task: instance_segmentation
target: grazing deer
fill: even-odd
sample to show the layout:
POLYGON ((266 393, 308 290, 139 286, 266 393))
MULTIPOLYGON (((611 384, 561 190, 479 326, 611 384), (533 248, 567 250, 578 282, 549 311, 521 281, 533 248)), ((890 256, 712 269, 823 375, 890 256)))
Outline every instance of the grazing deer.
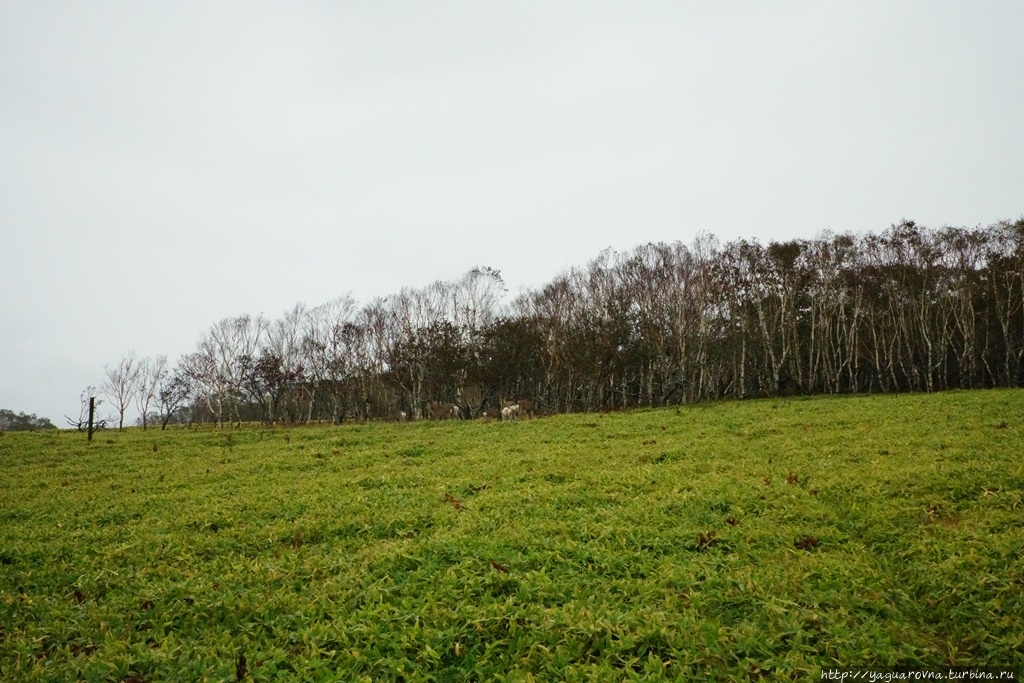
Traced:
POLYGON ((440 420, 459 417, 459 412, 458 408, 455 404, 449 403, 439 403, 431 401, 428 405, 428 410, 432 418, 436 420, 440 420))
POLYGON ((517 412, 524 414, 529 418, 535 417, 535 403, 530 399, 524 398, 520 398, 517 404, 518 407, 517 412))
POLYGON ((489 408, 484 410, 482 416, 485 423, 489 423, 492 420, 496 420, 501 419, 502 415, 501 410, 497 408, 489 408))
POLYGON ((407 413, 404 411, 399 411, 398 416, 399 422, 406 422, 407 420, 407 413))
POLYGON ((510 404, 512 405, 507 405, 502 408, 501 413, 503 421, 513 420, 517 418, 519 406, 516 404, 510 404))

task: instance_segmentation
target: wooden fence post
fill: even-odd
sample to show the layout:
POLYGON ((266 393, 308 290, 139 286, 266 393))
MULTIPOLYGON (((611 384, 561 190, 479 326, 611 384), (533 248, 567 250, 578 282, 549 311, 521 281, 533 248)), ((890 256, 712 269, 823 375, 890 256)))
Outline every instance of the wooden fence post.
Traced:
POLYGON ((91 442, 93 434, 94 409, 95 407, 95 397, 90 397, 89 402, 89 410, 88 433, 88 441, 91 442))

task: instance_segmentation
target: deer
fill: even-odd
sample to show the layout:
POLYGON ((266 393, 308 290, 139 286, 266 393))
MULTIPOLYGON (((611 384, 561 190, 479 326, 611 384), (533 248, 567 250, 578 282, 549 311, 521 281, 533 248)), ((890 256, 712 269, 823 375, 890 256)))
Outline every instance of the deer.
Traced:
POLYGON ((529 418, 535 416, 535 403, 531 399, 525 398, 520 398, 517 403, 518 408, 517 412, 524 414, 529 418))
POLYGON ((431 401, 428 405, 428 409, 432 419, 439 420, 454 418, 459 418, 459 409, 455 404, 449 403, 439 403, 431 401))

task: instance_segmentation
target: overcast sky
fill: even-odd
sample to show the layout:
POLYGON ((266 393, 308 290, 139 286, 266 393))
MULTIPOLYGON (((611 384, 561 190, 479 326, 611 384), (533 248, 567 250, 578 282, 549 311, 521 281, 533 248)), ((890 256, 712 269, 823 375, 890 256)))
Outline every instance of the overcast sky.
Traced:
POLYGON ((813 236, 822 230, 880 230, 906 217, 930 226, 986 224, 1024 214, 1024 2, 588 2, 427 3, 371 2, 60 2, 0 0, 0 408, 36 413, 63 425, 62 414, 77 414, 78 393, 128 350, 177 358, 217 319, 242 313, 277 315, 300 300, 312 306, 349 291, 360 300, 457 276, 478 264, 500 269, 511 288, 541 284, 566 267, 584 263, 605 247, 624 249, 649 241, 690 241, 703 229, 724 238, 790 239, 813 236))

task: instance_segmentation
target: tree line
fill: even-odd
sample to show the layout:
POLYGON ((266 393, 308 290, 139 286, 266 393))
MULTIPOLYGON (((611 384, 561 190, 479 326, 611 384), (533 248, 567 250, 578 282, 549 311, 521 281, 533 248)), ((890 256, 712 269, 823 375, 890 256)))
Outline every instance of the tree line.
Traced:
POLYGON ((6 409, 0 409, 0 433, 7 431, 32 431, 50 429, 55 429, 55 427, 48 418, 42 417, 38 417, 34 414, 27 414, 23 412, 16 413, 12 410, 6 409))
POLYGON ((627 252, 604 251, 586 265, 568 269, 549 282, 511 297, 499 271, 476 267, 457 280, 410 288, 360 304, 347 295, 310 309, 301 303, 275 320, 245 314, 220 320, 200 335, 195 348, 172 365, 162 356, 151 359, 128 354, 107 369, 102 389, 122 426, 126 409, 134 404, 146 424, 252 421, 294 423, 396 417, 401 411, 418 420, 430 402, 454 402, 463 417, 475 417, 504 398, 529 397, 543 412, 592 411, 781 395, 924 391, 1024 385, 1024 221, 975 228, 945 227, 933 230, 906 220, 879 233, 823 233, 814 239, 782 241, 735 240, 724 244, 704 233, 691 243, 645 244, 627 252))

